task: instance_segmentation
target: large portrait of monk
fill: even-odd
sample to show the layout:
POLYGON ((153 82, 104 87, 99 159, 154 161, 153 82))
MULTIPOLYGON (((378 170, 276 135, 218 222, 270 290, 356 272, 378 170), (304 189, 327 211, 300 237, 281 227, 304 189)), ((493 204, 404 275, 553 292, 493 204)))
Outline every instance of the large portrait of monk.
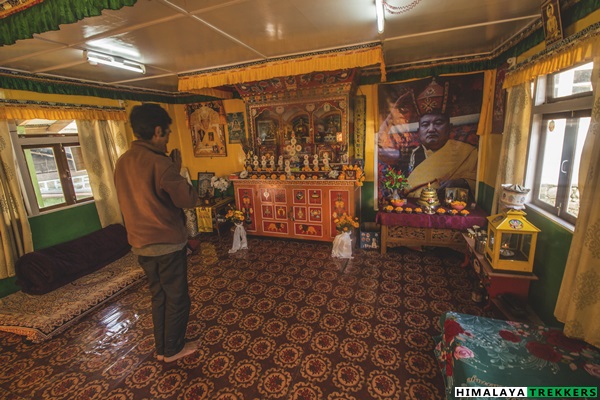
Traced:
POLYGON ((402 171, 407 177, 409 185, 404 194, 408 197, 418 197, 422 188, 428 185, 440 190, 449 187, 463 187, 474 193, 477 175, 478 141, 477 133, 481 110, 483 90, 483 73, 458 76, 428 78, 404 83, 379 85, 378 93, 379 115, 379 128, 376 134, 376 202, 390 195, 383 184, 383 178, 390 168, 402 171))

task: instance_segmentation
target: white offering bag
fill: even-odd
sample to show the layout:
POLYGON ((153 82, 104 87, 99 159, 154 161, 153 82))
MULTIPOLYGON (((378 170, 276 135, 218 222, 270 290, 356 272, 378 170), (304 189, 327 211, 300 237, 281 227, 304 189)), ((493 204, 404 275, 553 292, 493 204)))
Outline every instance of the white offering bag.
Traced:
POLYGON ((237 224, 236 222, 233 238, 233 243, 232 247, 229 251, 229 253, 234 253, 242 249, 248 249, 247 242, 246 232, 242 224, 237 224))
POLYGON ((331 256, 339 258, 352 258, 352 243, 350 235, 351 234, 350 230, 339 234, 334 238, 333 247, 331 256))

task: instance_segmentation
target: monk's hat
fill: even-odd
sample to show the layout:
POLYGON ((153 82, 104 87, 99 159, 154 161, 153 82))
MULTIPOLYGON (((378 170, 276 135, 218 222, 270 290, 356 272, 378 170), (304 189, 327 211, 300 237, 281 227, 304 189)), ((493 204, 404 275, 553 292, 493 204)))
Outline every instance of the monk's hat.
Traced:
POLYGON ((448 100, 449 87, 449 83, 447 82, 442 86, 436 82, 435 78, 433 78, 431 83, 418 95, 416 99, 418 114, 420 115, 438 113, 445 114, 448 100))

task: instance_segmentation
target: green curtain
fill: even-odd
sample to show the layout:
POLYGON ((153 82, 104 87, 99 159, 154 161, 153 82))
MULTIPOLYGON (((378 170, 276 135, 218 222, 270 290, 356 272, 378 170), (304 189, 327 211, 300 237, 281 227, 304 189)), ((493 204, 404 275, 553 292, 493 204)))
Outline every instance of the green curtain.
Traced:
POLYGON ((125 6, 133 6, 138 0, 45 0, 45 1, 9 16, 1 20, 0 27, 0 46, 13 44, 18 40, 32 38, 34 34, 54 30, 60 30, 59 25, 73 23, 85 18, 100 15, 104 9, 117 10, 125 6))

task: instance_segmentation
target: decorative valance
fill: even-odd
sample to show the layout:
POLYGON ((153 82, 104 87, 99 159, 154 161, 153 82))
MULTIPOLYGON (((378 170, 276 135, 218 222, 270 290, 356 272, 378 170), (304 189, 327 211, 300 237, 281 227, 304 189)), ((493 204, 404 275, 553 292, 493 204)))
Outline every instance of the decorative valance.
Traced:
POLYGON ((379 64, 383 82, 385 79, 385 66, 382 48, 380 44, 371 44, 340 49, 272 59, 241 65, 208 70, 196 73, 186 74, 179 77, 178 91, 187 91, 191 92, 202 89, 263 80, 279 77, 298 75, 316 71, 330 71, 368 66, 379 64))
POLYGON ((545 50, 527 59, 517 65, 508 72, 504 82, 504 88, 512 87, 532 80, 539 76, 546 75, 572 66, 576 64, 587 60, 591 61, 594 55, 600 54, 600 23, 596 23, 577 33, 556 43, 549 47, 545 50))
POLYGON ((77 105, 73 104, 9 100, 0 100, 0 119, 33 119, 66 120, 70 119, 83 120, 104 120, 127 121, 127 114, 125 108, 117 107, 96 106, 86 105, 77 105))
POLYGON ((102 11, 106 9, 117 10, 125 6, 133 6, 138 0, 67 0, 37 1, 9 0, 0 5, 3 12, 0 12, 0 46, 14 44, 17 40, 30 38, 34 35, 48 31, 60 29, 60 25, 73 23, 88 17, 101 15, 102 11))

